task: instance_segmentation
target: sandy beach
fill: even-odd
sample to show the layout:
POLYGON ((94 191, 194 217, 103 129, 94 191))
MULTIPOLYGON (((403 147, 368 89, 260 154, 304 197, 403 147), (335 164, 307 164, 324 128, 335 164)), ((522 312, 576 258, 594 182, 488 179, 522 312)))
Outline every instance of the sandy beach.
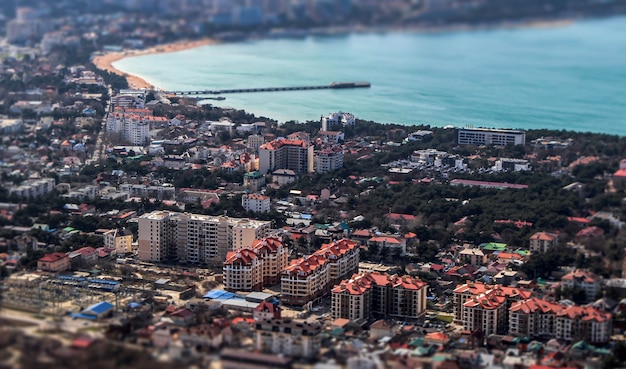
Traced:
POLYGON ((112 64, 124 58, 152 54, 167 53, 181 51, 209 45, 216 43, 216 40, 206 38, 201 40, 189 41, 182 41, 169 44, 160 45, 150 48, 142 50, 134 50, 109 53, 102 55, 96 56, 92 61, 98 69, 104 70, 126 77, 130 87, 140 89, 144 88, 149 90, 154 89, 154 86, 142 78, 135 75, 131 75, 115 68, 112 64))

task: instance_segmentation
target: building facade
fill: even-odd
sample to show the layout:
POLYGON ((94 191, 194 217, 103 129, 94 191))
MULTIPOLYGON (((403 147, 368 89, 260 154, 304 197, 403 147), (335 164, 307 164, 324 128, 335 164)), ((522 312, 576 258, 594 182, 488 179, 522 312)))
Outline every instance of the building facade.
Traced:
POLYGON ((222 266, 228 252, 250 246, 255 239, 261 239, 267 235, 272 222, 222 216, 211 216, 196 214, 161 211, 156 211, 143 215, 138 219, 139 227, 139 234, 138 243, 140 260, 151 261, 180 260, 195 263, 208 263, 222 266))
POLYGON ((373 317, 392 317, 406 320, 417 319, 424 315, 426 310, 427 290, 427 284, 416 277, 391 275, 375 272, 366 272, 353 275, 351 279, 342 281, 332 289, 332 300, 331 309, 334 319, 343 318, 353 321, 365 321, 373 317))
POLYGON ((50 272, 59 272, 71 269, 70 268, 70 260, 69 256, 63 253, 57 252, 53 252, 55 253, 48 254, 44 256, 37 261, 37 268, 40 270, 50 272))
POLYGON ((493 145, 504 146, 508 144, 519 145, 525 145, 526 134, 522 131, 514 130, 497 129, 475 128, 462 128, 457 131, 458 144, 485 145, 493 145))
POLYGON ((329 292, 331 287, 343 279, 357 272, 359 259, 359 247, 357 243, 347 239, 342 239, 322 246, 319 250, 312 254, 292 261, 290 265, 283 269, 281 276, 281 303, 288 305, 297 305, 301 306, 317 299, 329 292))
POLYGON ((585 291, 586 299, 587 303, 595 300, 602 287, 602 278, 594 273, 582 269, 578 269, 567 274, 561 278, 561 287, 570 289, 579 288, 585 291))
POLYGON ((17 186, 13 186, 9 188, 9 196, 15 196, 26 199, 31 199, 41 197, 51 192, 55 187, 55 182, 54 178, 39 178, 41 179, 29 180, 17 186))

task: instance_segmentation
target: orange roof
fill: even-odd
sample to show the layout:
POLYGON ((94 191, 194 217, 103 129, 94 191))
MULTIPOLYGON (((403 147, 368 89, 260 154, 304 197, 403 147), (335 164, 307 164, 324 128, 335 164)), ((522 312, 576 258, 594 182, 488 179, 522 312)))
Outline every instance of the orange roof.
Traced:
POLYGON ((226 256, 226 260, 224 261, 224 265, 241 264, 248 265, 252 264, 253 260, 257 259, 258 256, 255 251, 248 248, 244 248, 237 251, 232 251, 228 252, 226 256))
POLYGON ((312 254, 299 259, 293 260, 289 266, 283 270, 283 274, 300 273, 305 273, 306 275, 310 275, 331 260, 333 261, 339 259, 348 252, 359 247, 356 242, 347 239, 344 239, 327 244, 323 244, 321 248, 312 254))
POLYGON ((588 321, 605 322, 611 320, 611 314, 609 313, 603 312, 591 306, 570 306, 557 313, 557 317, 564 317, 577 320, 588 321))
POLYGON ((377 272, 366 272, 353 275, 351 279, 342 281, 332 289, 332 293, 341 293, 345 291, 353 295, 359 295, 364 293, 375 285, 380 286, 388 286, 394 288, 401 288, 409 290, 418 290, 426 286, 426 283, 415 277, 407 276, 401 276, 384 274, 377 272))
POLYGON ((448 342, 450 338, 444 333, 442 332, 431 332, 426 334, 424 337, 427 340, 443 342, 448 342))
POLYGON ((512 287, 506 287, 498 285, 488 285, 481 283, 465 283, 467 284, 460 285, 455 288, 454 293, 464 293, 468 292, 473 295, 477 296, 485 293, 491 290, 496 290, 500 291, 502 295, 508 298, 514 298, 529 299, 533 292, 522 288, 512 287))
POLYGON ((599 277, 593 273, 585 270, 579 269, 575 270, 562 277, 562 280, 567 280, 565 281, 574 280, 583 281, 587 283, 594 283, 598 281, 599 277))
POLYGON ((537 232, 530 237, 531 240, 552 241, 556 240, 558 236, 557 235, 553 233, 543 232, 537 232))
POLYGON ((492 289, 483 294, 474 297, 467 300, 463 305, 470 308, 475 307, 479 307, 483 309, 490 310, 496 309, 501 306, 501 304, 505 302, 506 298, 500 290, 496 289, 492 289))
POLYGON ((530 299, 516 302, 512 304, 509 310, 512 312, 520 312, 526 314, 537 312, 544 313, 557 313, 563 310, 564 306, 538 298, 532 298, 530 299))

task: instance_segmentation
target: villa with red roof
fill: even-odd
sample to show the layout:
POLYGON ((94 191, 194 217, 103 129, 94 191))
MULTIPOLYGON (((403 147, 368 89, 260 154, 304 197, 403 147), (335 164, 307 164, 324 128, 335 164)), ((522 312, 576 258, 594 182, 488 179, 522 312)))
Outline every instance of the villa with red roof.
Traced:
POLYGON ((288 305, 296 305, 301 306, 320 297, 329 292, 330 288, 343 279, 358 271, 359 255, 359 245, 355 242, 347 239, 343 239, 328 244, 324 244, 321 248, 312 254, 292 261, 290 265, 283 269, 281 276, 281 303, 288 305))
POLYGON ((403 237, 399 237, 388 235, 377 235, 372 237, 366 242, 369 247, 373 246, 377 246, 381 250, 387 248, 391 250, 399 250, 401 256, 406 254, 406 242, 407 240, 403 237))
POLYGON ((398 319, 417 319, 424 315, 426 310, 427 290, 427 284, 416 277, 391 275, 375 272, 365 272, 353 275, 351 279, 342 281, 332 289, 332 313, 334 319, 343 318, 353 321, 367 320, 373 316, 382 318, 391 317, 398 319))
POLYGON ((554 233, 542 232, 537 232, 530 237, 530 251, 534 253, 542 253, 547 251, 555 247, 558 243, 558 234, 554 233))

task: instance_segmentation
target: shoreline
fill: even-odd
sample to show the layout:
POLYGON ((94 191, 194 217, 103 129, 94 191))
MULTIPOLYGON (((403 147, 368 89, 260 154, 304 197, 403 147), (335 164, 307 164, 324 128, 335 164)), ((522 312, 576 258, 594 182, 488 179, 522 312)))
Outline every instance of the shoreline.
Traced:
MULTIPOLYGON (((313 28, 305 31, 307 36, 333 36, 354 34, 406 32, 411 33, 425 33, 423 34, 450 32, 482 31, 489 30, 529 28, 557 28, 569 26, 575 22, 577 18, 566 18, 544 19, 539 18, 517 21, 505 21, 494 24, 456 24, 441 26, 409 26, 401 27, 395 26, 371 27, 351 26, 347 27, 313 28)), ((92 61, 97 68, 125 77, 128 82, 130 88, 155 90, 155 86, 150 83, 141 76, 125 72, 114 67, 114 63, 125 58, 148 55, 178 52, 221 43, 219 39, 209 38, 203 38, 198 40, 183 40, 154 46, 147 49, 137 50, 127 50, 119 52, 111 52, 94 56, 92 61)), ((251 34, 232 43, 253 40, 261 40, 274 39, 267 35, 251 34)), ((276 38, 292 38, 287 35, 283 35, 276 38)))
POLYGON ((94 56, 92 62, 98 69, 103 70, 125 77, 129 84, 129 88, 136 89, 141 89, 154 90, 155 86, 150 83, 143 78, 137 75, 127 73, 114 67, 113 63, 126 58, 140 56, 178 52, 215 44, 219 42, 211 38, 204 38, 191 41, 185 40, 154 46, 146 49, 138 50, 130 50, 118 52, 112 52, 94 56))

